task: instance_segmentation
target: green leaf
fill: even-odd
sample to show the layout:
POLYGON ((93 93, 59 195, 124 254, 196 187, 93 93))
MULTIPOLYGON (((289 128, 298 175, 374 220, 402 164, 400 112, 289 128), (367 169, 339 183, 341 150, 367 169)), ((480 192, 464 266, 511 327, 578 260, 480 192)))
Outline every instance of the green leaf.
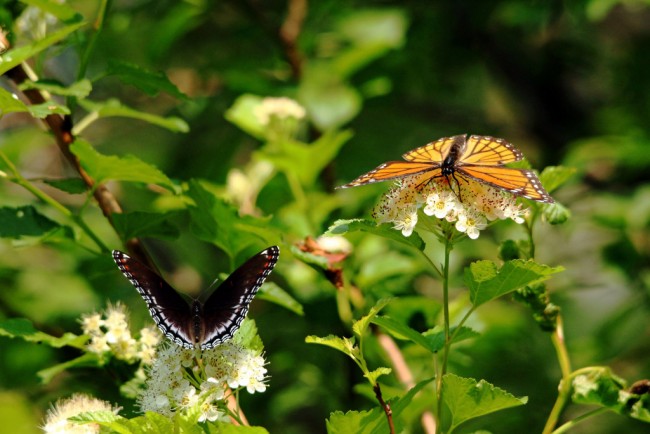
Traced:
POLYGON ((313 186, 322 171, 336 156, 341 148, 352 136, 351 130, 339 131, 326 132, 317 140, 311 144, 287 140, 275 144, 271 152, 267 148, 259 153, 260 158, 271 161, 277 168, 285 172, 297 174, 300 180, 301 184, 309 187, 313 186))
POLYGON ((115 229, 123 240, 127 240, 133 238, 145 237, 167 239, 175 239, 179 237, 180 233, 179 229, 170 222, 176 213, 160 213, 138 212, 132 212, 130 213, 112 214, 113 221, 115 229))
POLYGON ((303 306, 287 292, 278 285, 273 282, 265 282, 262 286, 257 297, 276 304, 285 308, 301 316, 304 316, 303 306))
POLYGON ((254 109, 262 103, 263 98, 259 96, 250 94, 245 94, 238 97, 230 108, 224 114, 225 119, 237 126, 250 135, 258 139, 263 140, 265 137, 266 126, 262 125, 254 113, 254 109))
POLYGON ((503 390, 483 380, 477 382, 473 379, 462 377, 449 373, 444 375, 442 383, 442 400, 446 411, 443 415, 442 427, 444 432, 450 433, 462 423, 468 420, 504 409, 526 404, 527 397, 517 398, 503 390))
POLYGON ((308 343, 317 344, 331 347, 340 351, 354 359, 358 359, 358 350, 355 346, 354 339, 337 337, 339 336, 330 335, 326 337, 319 337, 311 335, 305 338, 305 342, 308 343))
POLYGON ((140 66, 122 61, 109 60, 107 71, 107 75, 115 75, 123 82, 135 86, 150 96, 155 96, 161 91, 168 93, 168 94, 187 101, 188 97, 183 93, 172 83, 164 72, 160 71, 156 72, 150 71, 140 66))
POLYGON ((325 235, 341 235, 350 232, 362 231, 387 238, 418 249, 423 250, 425 246, 424 242, 417 233, 413 233, 410 237, 405 237, 398 231, 386 224, 382 225, 378 225, 368 220, 358 219, 352 219, 350 220, 337 220, 331 225, 325 233, 325 235))
POLYGON ((44 369, 37 372, 37 375, 43 384, 47 384, 51 382, 55 376, 69 369, 90 367, 95 368, 103 366, 103 362, 97 354, 88 352, 76 358, 44 369))
POLYGON ((576 172, 576 168, 560 166, 547 166, 542 172, 539 178, 545 188, 549 193, 554 191, 567 182, 576 172))
POLYGON ((189 126, 185 121, 177 117, 163 117, 140 111, 134 109, 123 105, 116 99, 110 99, 103 102, 92 102, 88 100, 80 100, 79 104, 85 109, 96 114, 98 118, 117 117, 123 117, 141 120, 149 123, 169 130, 175 132, 180 132, 185 133, 189 131, 189 126))
POLYGON ((247 317, 243 321, 239 329, 235 333, 233 337, 233 343, 238 344, 244 347, 262 352, 264 348, 263 344, 259 336, 257 327, 255 321, 247 317))
POLYGON ((387 316, 377 316, 371 320, 371 322, 389 331, 392 335, 398 339, 410 340, 410 341, 419 345, 435 354, 438 349, 431 348, 430 341, 421 334, 420 333, 404 324, 397 321, 387 316))
POLYGON ((82 139, 78 139, 71 145, 70 149, 79 159, 83 167, 94 180, 99 184, 108 180, 114 180, 157 184, 173 192, 175 191, 175 186, 169 178, 154 166, 144 162, 133 156, 128 155, 123 157, 113 156, 109 156, 98 153, 89 143, 82 139))
POLYGON ((4 207, 0 207, 0 237, 11 238, 17 239, 24 236, 42 236, 54 230, 62 227, 61 225, 38 212, 34 207, 28 205, 16 208, 4 207))
POLYGON ((236 209, 207 189, 197 180, 190 180, 187 196, 193 202, 188 205, 190 213, 192 233, 200 239, 214 244, 226 252, 231 258, 235 258, 239 252, 251 245, 258 245, 262 239, 266 243, 274 243, 279 240, 275 234, 268 227, 265 220, 247 216, 239 216, 236 209))
POLYGON ((71 113, 68 107, 52 101, 39 104, 34 105, 30 105, 27 107, 29 111, 34 117, 42 119, 52 114, 67 115, 71 113))
MULTIPOLYGON (((423 333, 422 334, 429 344, 430 350, 435 353, 439 351, 444 347, 445 341, 445 333, 441 326, 437 326, 423 333)), ((480 336, 481 334, 468 327, 463 326, 456 333, 457 327, 450 327, 450 334, 453 336, 452 343, 457 343, 462 341, 480 336)))
POLYGON ((5 88, 0 87, 0 117, 7 113, 18 112, 25 112, 29 111, 28 107, 18 98, 11 93, 4 89, 5 88))
POLYGON ((564 267, 551 267, 528 260, 518 259, 506 262, 499 270, 494 262, 485 260, 475 262, 465 269, 464 277, 465 283, 470 291, 470 299, 475 308, 489 301, 525 286, 546 280, 553 274, 563 271, 564 267))
POLYGON ((257 426, 251 426, 235 425, 231 423, 225 422, 211 422, 207 423, 208 433, 213 434, 268 434, 268 432, 265 428, 257 426))
POLYGON ((297 245, 291 245, 290 248, 292 255, 297 259, 319 270, 329 270, 329 262, 327 257, 321 255, 317 255, 301 250, 297 245))
POLYGON ((43 180, 43 182, 53 187, 65 192, 72 194, 80 194, 85 193, 88 189, 88 187, 81 178, 66 178, 64 179, 47 179, 43 180))
POLYGON ((35 329, 32 322, 27 319, 21 318, 13 318, 0 321, 0 336, 4 336, 12 338, 20 338, 26 341, 36 343, 42 343, 55 348, 59 348, 65 346, 70 346, 80 349, 84 348, 85 343, 88 341, 88 337, 84 335, 78 336, 71 333, 66 333, 60 337, 56 337, 42 332, 35 329))
POLYGON ((345 413, 338 411, 329 414, 330 416, 326 421, 327 434, 350 434, 369 433, 373 432, 377 429, 383 429, 383 432, 387 432, 387 425, 385 413, 376 407, 368 411, 349 411, 345 413))
POLYGON ((38 8, 54 16, 63 22, 75 20, 79 20, 83 17, 67 4, 54 0, 21 0, 21 2, 38 8))
POLYGON ((27 45, 12 49, 4 53, 0 58, 0 76, 21 63, 33 57, 40 52, 62 40, 71 33, 85 25, 85 22, 79 22, 62 28, 52 33, 40 40, 27 45))
POLYGON ((599 367, 597 368, 585 368, 586 373, 574 376, 572 383, 572 401, 579 404, 596 405, 607 408, 619 414, 650 423, 650 393, 637 394, 633 393, 628 389, 625 381, 616 375, 607 367, 599 367))
POLYGON ((352 329, 355 334, 360 337, 364 334, 369 325, 373 319, 384 307, 390 303, 391 299, 389 298, 385 298, 377 301, 375 305, 371 308, 369 313, 353 323, 352 329))
POLYGON ((369 380, 372 385, 376 384, 379 377, 383 375, 390 375, 392 371, 392 369, 390 368, 384 367, 380 367, 372 371, 365 373, 364 376, 365 377, 369 380))
POLYGON ((72 96, 81 99, 87 97, 92 90, 92 83, 87 79, 82 79, 81 81, 75 82, 68 86, 65 86, 60 82, 52 80, 40 80, 36 82, 28 81, 22 83, 19 87, 20 90, 36 89, 50 93, 63 96, 72 96))

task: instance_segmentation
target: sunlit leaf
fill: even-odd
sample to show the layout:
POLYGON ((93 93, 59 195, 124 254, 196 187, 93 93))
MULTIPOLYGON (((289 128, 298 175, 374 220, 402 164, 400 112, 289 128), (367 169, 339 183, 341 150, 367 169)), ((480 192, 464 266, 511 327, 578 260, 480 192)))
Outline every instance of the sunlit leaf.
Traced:
POLYGON ((381 367, 376 369, 365 374, 364 375, 370 382, 372 384, 376 384, 379 377, 383 375, 390 375, 392 371, 392 369, 385 367, 381 367))
POLYGON ((342 338, 334 335, 330 335, 326 337, 310 336, 305 337, 305 342, 327 346, 336 349, 353 358, 358 358, 358 350, 355 346, 354 339, 342 338))
POLYGON ((18 97, 4 89, 5 88, 0 87, 0 116, 8 113, 15 112, 27 112, 29 109, 18 97))
POLYGON ((0 57, 0 75, 1 75, 23 62, 33 57, 40 52, 62 40, 71 33, 85 25, 83 21, 62 28, 52 33, 40 40, 17 48, 11 49, 4 53, 0 57))
POLYGON ((77 139, 69 148, 79 159, 83 167, 95 181, 100 183, 109 180, 115 180, 156 184, 166 188, 173 192, 175 190, 175 186, 169 178, 157 168, 133 156, 128 155, 123 157, 103 155, 96 151, 89 143, 82 139, 77 139))
POLYGON ((605 407, 619 414, 650 423, 650 393, 634 394, 627 386, 626 382, 621 378, 615 375, 610 368, 604 367, 585 369, 585 373, 574 377, 572 383, 572 400, 576 403, 605 407))
POLYGON ((341 235, 350 232, 360 231, 370 233, 384 237, 421 250, 425 247, 424 242, 417 233, 413 233, 410 237, 405 237, 398 231, 385 224, 379 225, 368 220, 358 219, 353 219, 349 220, 337 220, 329 227, 325 234, 328 235, 341 235))
POLYGON ((370 309, 369 313, 365 315, 360 319, 354 322, 352 328, 354 333, 358 336, 364 336, 365 332, 369 325, 378 313, 386 306, 391 302, 391 298, 386 298, 377 301, 374 306, 370 309))
POLYGON ((506 262, 499 270, 494 262, 485 260, 475 262, 465 269, 465 283, 470 291, 470 299, 475 308, 485 303, 522 287, 546 280, 553 274, 563 271, 564 267, 551 267, 528 260, 519 259, 506 262))
POLYGON ((67 115, 71 113, 68 107, 52 101, 34 105, 27 106, 28 110, 34 117, 42 119, 52 114, 67 115))
POLYGON ((237 126, 250 135, 261 140, 265 138, 265 128, 254 113, 254 108, 258 106, 262 103, 263 98, 257 95, 245 94, 238 97, 233 104, 225 113, 225 118, 229 121, 237 126))
POLYGON ((548 192, 552 192, 564 184, 578 171, 574 167, 556 166, 549 166, 544 168, 539 178, 545 188, 548 192))
POLYGON ((449 373, 443 377, 442 386, 442 400, 446 411, 443 415, 443 432, 451 432, 459 425, 468 420, 501 410, 526 404, 527 397, 517 398, 502 389, 498 388, 483 380, 478 382, 471 378, 465 378, 449 373))
POLYGON ((387 425, 385 413, 378 408, 373 408, 372 410, 366 411, 349 411, 345 413, 338 411, 330 413, 330 417, 326 420, 327 434, 347 434, 370 433, 377 429, 383 429, 383 432, 387 432, 387 425))
POLYGON ((69 346, 82 349, 89 338, 83 335, 79 336, 70 333, 66 333, 60 337, 56 337, 42 332, 35 329, 32 322, 27 319, 21 318, 14 318, 0 321, 0 336, 4 336, 14 338, 19 338, 29 342, 38 343, 42 343, 57 348, 65 346, 69 346))
POLYGON ((74 20, 78 20, 82 18, 77 12, 66 3, 61 2, 54 0, 21 0, 21 2, 38 8, 54 16, 64 22, 74 20))

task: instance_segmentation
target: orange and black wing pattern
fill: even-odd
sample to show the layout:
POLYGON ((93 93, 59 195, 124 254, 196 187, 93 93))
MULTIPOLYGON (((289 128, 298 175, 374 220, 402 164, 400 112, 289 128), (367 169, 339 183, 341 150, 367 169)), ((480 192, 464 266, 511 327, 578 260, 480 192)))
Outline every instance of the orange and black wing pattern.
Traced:
POLYGON ((402 161, 393 161, 382 164, 368 173, 364 174, 347 184, 337 187, 338 188, 347 188, 404 177, 423 173, 429 171, 437 171, 430 175, 435 177, 440 171, 439 164, 402 161))
POLYGON ((544 189, 536 174, 530 170, 505 167, 504 164, 523 160, 523 154, 512 145, 505 140, 488 136, 481 136, 471 135, 467 141, 464 149, 454 168, 456 173, 469 178, 509 192, 514 195, 541 202, 550 203, 555 202, 552 198, 544 189))
POLYGON ((451 147, 457 142, 465 142, 465 135, 457 135, 459 136, 445 137, 437 140, 403 154, 402 158, 407 161, 423 163, 436 163, 441 164, 442 162, 448 154, 451 147))

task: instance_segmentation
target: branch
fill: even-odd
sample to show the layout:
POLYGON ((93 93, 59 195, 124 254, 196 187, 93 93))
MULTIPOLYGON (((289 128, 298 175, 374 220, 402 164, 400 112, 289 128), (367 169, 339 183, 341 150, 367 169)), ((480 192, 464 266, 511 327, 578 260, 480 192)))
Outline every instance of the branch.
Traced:
POLYGON ((386 415, 390 431, 390 434, 395 434, 395 429, 393 420, 392 415, 392 411, 389 404, 386 403, 383 399, 379 383, 376 383, 373 389, 375 392, 375 394, 386 415))
POLYGON ((302 28, 307 12, 307 0, 289 0, 288 7, 287 16, 279 31, 279 36, 287 59, 291 68, 293 77, 298 81, 302 75, 302 66, 303 60, 297 46, 297 40, 302 28))

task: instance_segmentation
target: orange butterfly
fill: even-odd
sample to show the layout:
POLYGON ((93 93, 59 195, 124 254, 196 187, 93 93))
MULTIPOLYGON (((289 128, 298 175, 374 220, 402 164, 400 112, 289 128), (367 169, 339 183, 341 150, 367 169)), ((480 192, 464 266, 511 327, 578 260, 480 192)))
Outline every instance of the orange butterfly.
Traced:
POLYGON ((402 156, 405 161, 393 161, 382 164, 375 169, 338 188, 345 188, 426 173, 420 185, 425 185, 434 178, 443 177, 448 180, 453 177, 460 190, 460 184, 457 176, 465 182, 472 180, 510 192, 511 194, 540 202, 553 203, 553 199, 545 190, 535 173, 530 170, 505 167, 505 164, 522 160, 524 155, 511 144, 502 139, 485 136, 472 135, 468 137, 464 134, 451 137, 446 137, 410 151, 402 156))

